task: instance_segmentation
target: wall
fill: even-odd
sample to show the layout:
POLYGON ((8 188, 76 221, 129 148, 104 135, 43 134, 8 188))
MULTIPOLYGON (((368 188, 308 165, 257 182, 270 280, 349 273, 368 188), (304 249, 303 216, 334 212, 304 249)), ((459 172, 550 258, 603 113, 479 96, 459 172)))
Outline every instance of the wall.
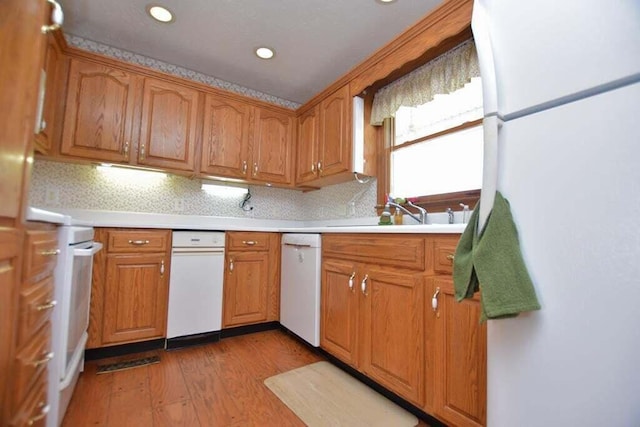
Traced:
POLYGON ((69 208, 98 210, 234 217, 252 217, 258 219, 314 220, 375 216, 376 192, 376 180, 361 185, 355 181, 326 187, 320 190, 304 193, 299 191, 250 185, 252 212, 246 213, 239 208, 242 196, 230 197, 212 196, 201 190, 201 180, 169 175, 147 179, 139 176, 113 176, 100 172, 95 166, 61 163, 37 159, 33 167, 29 197, 30 205, 44 209, 69 208), (354 203, 352 209, 349 202, 352 198, 354 203))

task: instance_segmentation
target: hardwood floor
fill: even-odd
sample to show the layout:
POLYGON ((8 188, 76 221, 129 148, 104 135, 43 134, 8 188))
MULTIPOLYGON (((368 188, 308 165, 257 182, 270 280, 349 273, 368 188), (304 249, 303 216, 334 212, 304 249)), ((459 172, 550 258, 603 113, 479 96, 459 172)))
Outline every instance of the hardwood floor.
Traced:
MULTIPOLYGON (((161 350, 143 355, 159 355, 161 363, 110 373, 96 374, 97 366, 118 360, 138 358, 140 354, 117 359, 104 359, 86 363, 63 423, 64 427, 105 426, 121 427, 130 426, 197 426, 305 426, 263 383, 265 378, 324 359, 282 331, 269 331, 225 339, 213 344, 166 352, 161 350)), ((427 426, 422 421, 418 426, 427 426)))

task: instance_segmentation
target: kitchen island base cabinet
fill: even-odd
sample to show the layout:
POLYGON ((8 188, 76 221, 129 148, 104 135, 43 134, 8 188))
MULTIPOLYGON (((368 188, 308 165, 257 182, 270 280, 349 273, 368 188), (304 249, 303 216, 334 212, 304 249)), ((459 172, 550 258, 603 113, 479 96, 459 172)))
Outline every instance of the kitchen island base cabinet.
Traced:
POLYGON ((280 250, 280 233, 250 232, 226 232, 226 260, 223 290, 223 311, 222 328, 228 328, 275 321, 279 320, 280 250))
POLYGON ((88 349, 152 340, 165 337, 167 313, 171 241, 171 230, 96 228, 94 240, 102 242, 105 249, 97 254, 94 258, 89 330, 88 349))

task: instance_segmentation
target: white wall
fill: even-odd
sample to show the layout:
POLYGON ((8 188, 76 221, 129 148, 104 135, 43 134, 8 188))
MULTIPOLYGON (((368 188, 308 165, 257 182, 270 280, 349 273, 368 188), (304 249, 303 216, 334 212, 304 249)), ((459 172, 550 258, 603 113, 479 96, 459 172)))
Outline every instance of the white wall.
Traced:
POLYGON ((627 427, 640 426, 640 169, 640 131, 637 125, 640 95, 640 83, 625 91, 619 90, 508 123, 501 132, 499 188, 509 200, 520 235, 522 250, 543 309, 514 319, 490 321, 488 332, 488 425, 492 427, 585 426, 614 426, 627 427))

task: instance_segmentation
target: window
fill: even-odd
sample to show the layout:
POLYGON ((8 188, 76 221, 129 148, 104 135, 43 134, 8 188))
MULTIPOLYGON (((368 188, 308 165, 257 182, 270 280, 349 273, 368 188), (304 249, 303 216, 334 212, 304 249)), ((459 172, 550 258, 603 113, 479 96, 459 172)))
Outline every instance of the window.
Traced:
POLYGON ((373 101, 371 120, 372 125, 384 124, 384 147, 382 161, 383 170, 379 176, 378 202, 383 205, 385 195, 416 199, 417 203, 431 211, 443 211, 448 207, 457 208, 460 202, 473 207, 479 198, 482 181, 483 146, 482 111, 482 90, 475 46, 472 40, 468 40, 397 80, 376 91, 373 101))
POLYGON ((476 190, 482 185, 483 132, 481 124, 482 112, 482 93, 480 78, 474 78, 461 89, 446 95, 436 95, 432 101, 415 107, 400 107, 393 118, 386 123, 395 130, 388 133, 391 137, 389 155, 390 174, 389 181, 389 193, 397 197, 421 197, 476 190))

